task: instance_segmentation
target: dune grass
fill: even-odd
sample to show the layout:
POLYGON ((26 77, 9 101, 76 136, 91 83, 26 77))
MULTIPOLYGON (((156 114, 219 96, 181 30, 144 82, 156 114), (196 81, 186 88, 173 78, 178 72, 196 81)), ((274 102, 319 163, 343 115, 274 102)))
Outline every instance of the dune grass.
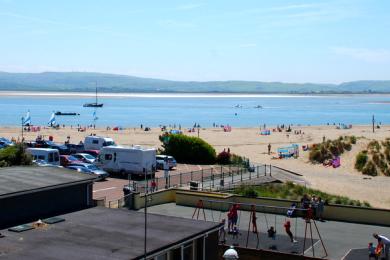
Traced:
POLYGON ((300 200, 304 194, 308 194, 310 196, 314 195, 321 198, 325 201, 330 204, 371 207, 369 203, 365 201, 361 202, 358 200, 353 200, 347 197, 343 196, 333 195, 323 192, 319 190, 308 188, 301 185, 297 185, 291 182, 287 182, 285 183, 278 183, 268 184, 256 186, 246 185, 242 185, 234 190, 234 193, 245 196, 250 197, 267 197, 281 199, 300 200))

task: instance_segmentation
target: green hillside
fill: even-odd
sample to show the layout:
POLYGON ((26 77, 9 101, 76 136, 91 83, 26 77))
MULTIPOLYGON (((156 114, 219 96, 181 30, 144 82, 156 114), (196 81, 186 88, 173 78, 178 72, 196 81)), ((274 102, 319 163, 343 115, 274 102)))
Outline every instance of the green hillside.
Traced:
POLYGON ((33 73, 14 73, 0 72, 0 90, 17 91, 64 91, 87 92, 95 90, 95 82, 97 82, 99 88, 99 92, 159 92, 200 93, 200 92, 213 93, 303 93, 390 93, 390 81, 362 81, 348 82, 337 85, 335 84, 317 84, 307 83, 303 84, 275 82, 239 81, 211 81, 207 82, 185 81, 174 81, 148 78, 144 78, 122 75, 85 72, 55 72, 33 73))

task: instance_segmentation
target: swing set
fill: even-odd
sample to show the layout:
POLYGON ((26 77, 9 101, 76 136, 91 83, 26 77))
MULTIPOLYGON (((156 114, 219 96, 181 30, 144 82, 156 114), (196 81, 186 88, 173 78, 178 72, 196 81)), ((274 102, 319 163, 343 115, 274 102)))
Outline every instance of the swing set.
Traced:
MULTIPOLYGON (((256 243, 256 249, 259 249, 260 245, 260 232, 257 224, 258 218, 256 213, 262 212, 266 224, 267 232, 273 227, 274 232, 274 236, 269 238, 276 240, 277 226, 277 216, 289 211, 289 213, 285 214, 284 221, 286 223, 288 219, 295 219, 294 245, 296 243, 298 231, 297 227, 298 225, 298 218, 302 217, 305 224, 302 252, 301 255, 303 255, 311 249, 313 257, 315 257, 313 230, 315 229, 319 240, 325 253, 326 258, 328 254, 319 230, 313 215, 313 212, 311 208, 307 209, 292 207, 285 207, 265 205, 257 204, 239 203, 216 200, 199 200, 196 205, 192 218, 199 220, 199 216, 202 212, 201 218, 205 221, 207 221, 204 202, 207 202, 211 217, 211 221, 216 222, 214 215, 214 210, 220 211, 218 221, 221 224, 222 213, 225 212, 229 212, 233 206, 238 206, 238 210, 239 212, 236 226, 239 230, 242 211, 248 211, 248 210, 243 210, 242 207, 249 209, 249 218, 248 227, 246 234, 245 247, 248 248, 251 231, 255 235, 256 243), (270 214, 272 212, 274 215, 274 225, 270 227, 270 223, 266 213, 270 214), (306 249, 306 240, 310 238, 311 246, 306 249), (228 205, 227 210, 225 205, 228 205), (290 214, 292 210, 293 214, 290 214), (312 223, 314 227, 313 229, 312 223)), ((269 248, 276 250, 276 245, 274 245, 269 248)), ((222 223, 225 223, 223 218, 222 223)), ((298 251, 293 253, 299 253, 298 251)))

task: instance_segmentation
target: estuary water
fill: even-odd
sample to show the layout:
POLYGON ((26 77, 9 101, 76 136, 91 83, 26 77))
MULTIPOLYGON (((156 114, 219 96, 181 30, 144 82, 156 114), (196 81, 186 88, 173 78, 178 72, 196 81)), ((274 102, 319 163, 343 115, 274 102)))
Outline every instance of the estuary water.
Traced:
POLYGON ((46 125, 53 111, 70 112, 80 113, 80 116, 56 116, 57 123, 68 125, 79 125, 95 124, 99 126, 111 126, 133 127, 141 125, 155 127, 161 125, 172 125, 188 127, 198 123, 203 127, 211 127, 213 123, 238 127, 252 127, 265 124, 270 125, 284 124, 319 125, 338 123, 351 124, 370 124, 374 114, 377 121, 383 124, 390 124, 390 95, 274 95, 228 94, 111 94, 105 93, 99 94, 99 102, 105 105, 101 108, 91 108, 83 107, 83 103, 94 102, 95 96, 89 93, 49 93, 27 92, 0 92, 0 126, 17 126, 21 124, 21 118, 25 116, 29 109, 33 125, 46 125), (98 120, 94 121, 94 113, 95 109, 98 120))

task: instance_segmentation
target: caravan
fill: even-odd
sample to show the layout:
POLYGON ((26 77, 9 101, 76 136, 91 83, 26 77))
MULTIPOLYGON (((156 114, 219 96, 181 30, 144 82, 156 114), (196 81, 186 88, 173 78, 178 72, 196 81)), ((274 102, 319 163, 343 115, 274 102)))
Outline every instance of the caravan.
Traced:
POLYGON ((104 170, 111 173, 119 173, 122 175, 131 175, 144 176, 145 172, 153 177, 156 169, 156 148, 144 148, 140 146, 127 147, 115 146, 108 146, 102 148, 99 155, 98 160, 95 164, 104 170))
POLYGON ((108 146, 115 146, 115 143, 113 139, 111 138, 96 136, 88 136, 86 137, 85 138, 84 145, 84 149, 87 150, 99 150, 103 147, 108 146))
POLYGON ((60 166, 60 157, 59 152, 57 149, 45 148, 29 148, 25 150, 27 151, 26 152, 32 155, 34 161, 38 163, 42 163, 43 162, 46 164, 48 164, 56 166, 60 166))

